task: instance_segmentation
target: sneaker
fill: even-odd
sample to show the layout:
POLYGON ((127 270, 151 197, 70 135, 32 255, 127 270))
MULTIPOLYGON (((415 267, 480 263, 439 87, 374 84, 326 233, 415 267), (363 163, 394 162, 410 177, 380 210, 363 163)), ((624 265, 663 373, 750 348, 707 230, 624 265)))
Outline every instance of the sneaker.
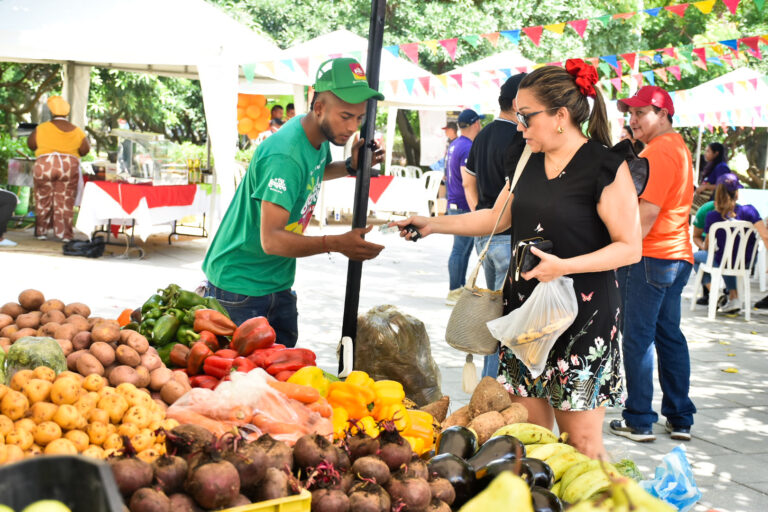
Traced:
POLYGON ((456 288, 458 289, 451 290, 448 294, 446 298, 446 305, 448 305, 452 306, 456 304, 461 294, 463 288, 456 288))
POLYGON ((612 433, 619 436, 625 437, 633 441, 640 442, 652 442, 656 439, 651 428, 643 429, 638 429, 630 426, 623 420, 612 420, 609 425, 609 428, 612 433))
POLYGON ((720 308, 724 306, 728 301, 728 295, 727 293, 723 293, 718 299, 717 303, 717 307, 720 308))
POLYGON ((17 246, 17 243, 12 241, 12 240, 7 239, 3 238, 5 239, 0 240, 0 247, 12 247, 17 246))
POLYGON ((61 241, 63 243, 68 243, 72 240, 68 238, 62 238, 61 241))
POLYGON ((758 301, 754 304, 754 307, 758 309, 768 309, 768 295, 758 301))
POLYGON ((730 299, 723 305, 719 309, 720 312, 726 314, 734 314, 740 312, 742 308, 740 299, 734 298, 735 299, 730 299))
POLYGON ((706 294, 698 299, 697 298, 696 304, 705 306, 708 305, 709 301, 709 296, 710 295, 706 294))
POLYGON ((44 241, 47 240, 47 236, 45 235, 37 235, 35 238, 38 240, 44 241))
POLYGON ((690 441, 691 439, 690 427, 679 427, 673 426, 668 420, 665 425, 666 431, 670 434, 672 439, 677 440, 686 441, 690 441))

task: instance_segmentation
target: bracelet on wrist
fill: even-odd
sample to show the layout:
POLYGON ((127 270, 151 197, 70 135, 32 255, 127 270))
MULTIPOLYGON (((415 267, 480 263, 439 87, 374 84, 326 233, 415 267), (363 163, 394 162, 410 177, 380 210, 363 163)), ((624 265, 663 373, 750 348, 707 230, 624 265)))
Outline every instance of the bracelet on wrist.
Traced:
POLYGON ((345 165, 347 173, 351 176, 356 176, 357 172, 357 169, 353 168, 351 162, 351 157, 348 157, 345 161, 345 165))

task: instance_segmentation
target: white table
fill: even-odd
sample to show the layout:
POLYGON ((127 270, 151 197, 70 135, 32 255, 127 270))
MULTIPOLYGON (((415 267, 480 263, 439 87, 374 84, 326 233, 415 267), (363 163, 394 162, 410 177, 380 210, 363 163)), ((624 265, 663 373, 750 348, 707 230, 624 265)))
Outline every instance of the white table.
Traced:
MULTIPOLYGON (((417 213, 421 215, 429 215, 425 184, 423 179, 388 176, 379 176, 371 178, 368 207, 369 211, 380 212, 390 212, 417 213)), ((346 177, 322 182, 320 195, 314 212, 315 216, 321 223, 325 223, 329 212, 352 211, 354 206, 355 177, 346 177)))

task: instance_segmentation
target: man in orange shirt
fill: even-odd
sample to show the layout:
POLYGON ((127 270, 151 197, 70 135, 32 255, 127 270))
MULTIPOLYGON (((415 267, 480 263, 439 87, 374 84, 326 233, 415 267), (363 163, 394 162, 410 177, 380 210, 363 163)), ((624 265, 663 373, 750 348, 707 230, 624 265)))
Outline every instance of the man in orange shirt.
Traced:
POLYGON ((643 240, 643 257, 640 262, 618 270, 623 298, 623 350, 627 395, 622 420, 613 420, 609 427, 613 433, 640 442, 655 441, 652 426, 659 418, 652 408, 653 388, 653 350, 655 346, 659 370, 659 380, 663 394, 661 412, 667 419, 665 428, 674 440, 690 440, 690 430, 696 408, 689 397, 690 362, 686 339, 680 328, 682 291, 689 278, 693 262, 688 219, 693 197, 692 157, 682 137, 674 131, 672 124, 674 105, 668 93, 659 87, 645 85, 633 97, 617 101, 619 110, 630 113, 630 126, 636 138, 648 145, 639 156, 648 159, 650 171, 648 183, 639 201, 643 240))

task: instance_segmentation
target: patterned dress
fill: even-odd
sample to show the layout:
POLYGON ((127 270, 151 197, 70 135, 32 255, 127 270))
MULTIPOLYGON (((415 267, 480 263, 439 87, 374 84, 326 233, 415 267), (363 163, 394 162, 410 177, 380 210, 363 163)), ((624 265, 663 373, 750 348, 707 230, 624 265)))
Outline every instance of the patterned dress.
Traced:
MULTIPOLYGON (((498 380, 512 393, 518 396, 546 398, 555 409, 579 411, 620 404, 622 388, 621 361, 618 339, 618 329, 620 310, 620 293, 614 271, 572 274, 579 309, 575 321, 555 343, 549 354, 544 372, 534 380, 524 364, 502 345, 500 354, 501 360, 498 380)), ((612 182, 624 158, 591 140, 582 145, 558 177, 549 180, 545 173, 543 152, 532 154, 516 186, 512 209, 512 256, 509 277, 503 289, 505 314, 521 306, 531 294, 538 281, 514 280, 514 251, 519 241, 537 237, 553 241, 555 256, 568 258, 593 252, 612 243, 608 231, 597 212, 597 205, 604 188, 612 182)))

